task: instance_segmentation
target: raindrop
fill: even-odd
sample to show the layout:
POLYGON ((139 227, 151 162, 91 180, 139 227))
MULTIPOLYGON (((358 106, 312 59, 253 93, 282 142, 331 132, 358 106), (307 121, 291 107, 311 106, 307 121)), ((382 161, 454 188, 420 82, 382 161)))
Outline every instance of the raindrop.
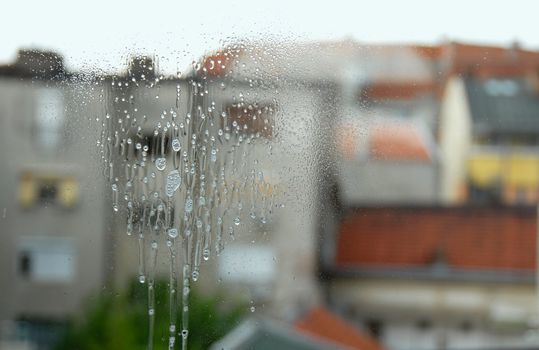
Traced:
POLYGON ((180 141, 176 138, 175 137, 172 141, 172 147, 173 151, 177 152, 181 150, 181 145, 180 141))
POLYGON ((203 250, 203 259, 207 261, 208 259, 209 261, 210 255, 210 249, 207 248, 203 250))
POLYGON ((171 228, 167 230, 169 231, 167 232, 169 237, 174 239, 178 237, 178 230, 175 228, 171 228))
POLYGON ((185 212, 187 213, 191 213, 193 210, 193 201, 191 197, 188 197, 185 203, 185 212))
MULTIPOLYGON (((138 239, 138 278, 140 283, 146 283, 148 292, 149 334, 148 350, 153 347, 155 301, 154 288, 160 235, 165 234, 164 241, 170 262, 169 297, 169 350, 173 350, 175 346, 177 311, 181 311, 181 349, 187 349, 189 297, 190 282, 199 280, 201 263, 209 260, 211 254, 219 255, 226 243, 242 233, 239 229, 251 230, 252 221, 245 221, 243 207, 250 206, 246 217, 255 220, 255 226, 271 220, 272 210, 277 207, 269 196, 270 190, 258 165, 258 151, 252 146, 261 135, 261 128, 269 122, 255 102, 248 101, 255 95, 246 88, 239 92, 232 78, 216 82, 204 79, 204 74, 216 69, 220 70, 225 67, 225 62, 218 61, 193 62, 195 77, 170 77, 177 80, 172 85, 176 98, 175 105, 166 106, 169 84, 163 85, 164 77, 154 72, 136 79, 128 78, 129 84, 121 78, 113 80, 114 86, 130 87, 111 99, 117 105, 103 117, 97 118, 103 131, 97 144, 104 162, 106 175, 112 186, 112 209, 128 216, 123 221, 127 234, 138 239), (133 106, 134 97, 159 108, 154 115, 139 115, 142 106, 133 106), (139 84, 144 88, 155 88, 151 93, 139 94, 139 84), (176 285, 182 284, 183 295, 176 295, 176 285), (173 151, 170 157, 167 170, 166 147, 173 151), (178 281, 177 266, 183 269, 182 281, 178 281), (255 168, 247 170, 253 175, 243 174, 252 162, 255 168)), ((261 151, 271 155, 272 142, 267 140, 261 151)), ((246 79, 250 86, 256 85, 254 79, 246 79)))
POLYGON ((175 191, 180 187, 181 183, 181 178, 180 174, 178 170, 172 170, 167 176, 165 192, 168 197, 172 197, 173 196, 175 191))
POLYGON ((156 168, 160 171, 163 171, 166 167, 166 159, 164 157, 160 157, 155 160, 155 164, 156 168))

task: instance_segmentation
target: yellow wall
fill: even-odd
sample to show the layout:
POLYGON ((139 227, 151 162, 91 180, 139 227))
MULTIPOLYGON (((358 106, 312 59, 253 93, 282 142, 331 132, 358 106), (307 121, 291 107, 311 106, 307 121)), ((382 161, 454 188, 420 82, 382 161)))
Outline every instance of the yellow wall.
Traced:
POLYGON ((55 202, 61 206, 67 208, 75 206, 79 198, 79 190, 78 183, 74 177, 62 177, 46 174, 34 174, 26 172, 21 175, 19 186, 19 201, 22 207, 29 208, 37 204, 40 188, 46 185, 55 187, 57 191, 55 202))
POLYGON ((486 153, 482 154, 474 154, 468 158, 468 175, 471 182, 480 187, 487 187, 495 184, 499 180, 504 189, 531 191, 536 191, 539 187, 539 155, 514 153, 510 154, 501 154, 486 153))

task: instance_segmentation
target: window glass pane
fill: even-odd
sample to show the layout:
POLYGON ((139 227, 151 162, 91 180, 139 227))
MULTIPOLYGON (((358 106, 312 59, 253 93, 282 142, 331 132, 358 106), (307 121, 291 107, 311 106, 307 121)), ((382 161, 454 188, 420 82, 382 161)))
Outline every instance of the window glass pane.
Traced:
POLYGON ((417 0, 372 2, 212 1, 206 2, 98 0, 80 6, 61 0, 50 2, 6 2, 0 24, 0 335, 0 349, 338 349, 532 349, 539 347, 538 227, 539 181, 539 41, 536 28, 538 4, 530 0, 499 5, 484 0, 435 3, 417 0))

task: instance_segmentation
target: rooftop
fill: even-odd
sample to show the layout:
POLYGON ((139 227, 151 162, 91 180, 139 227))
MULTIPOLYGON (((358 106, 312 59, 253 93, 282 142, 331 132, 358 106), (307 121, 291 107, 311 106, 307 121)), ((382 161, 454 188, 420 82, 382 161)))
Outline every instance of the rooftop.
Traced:
POLYGON ((386 160, 431 161, 431 152, 429 144, 416 125, 412 123, 408 123, 384 121, 371 128, 369 138, 369 154, 371 159, 382 160, 386 160))
POLYGON ((465 85, 472 118, 474 122, 474 126, 490 132, 503 132, 526 133, 533 131, 539 132, 539 90, 534 87, 529 81, 523 78, 491 78, 487 79, 465 78, 465 85))
POLYGON ((312 337, 316 337, 342 345, 348 348, 366 350, 382 350, 382 346, 369 336, 361 332, 355 327, 323 307, 316 307, 311 310, 302 318, 295 322, 295 329, 302 333, 312 337))
POLYGON ((447 277, 465 277, 471 272, 492 273, 494 279, 514 276, 532 276, 537 264, 536 259, 536 241, 537 231, 536 212, 531 208, 519 208, 497 207, 493 208, 477 207, 446 208, 442 207, 396 207, 394 208, 358 208, 348 213, 341 222, 336 245, 335 268, 348 271, 355 269, 363 271, 409 271, 418 273, 443 270, 447 277))

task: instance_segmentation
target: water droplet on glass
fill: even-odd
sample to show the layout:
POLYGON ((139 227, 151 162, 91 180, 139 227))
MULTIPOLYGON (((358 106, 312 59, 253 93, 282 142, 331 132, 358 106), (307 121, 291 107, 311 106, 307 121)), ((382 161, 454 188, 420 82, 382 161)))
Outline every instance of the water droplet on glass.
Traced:
POLYGON ((175 228, 170 228, 167 233, 170 238, 177 238, 178 236, 178 230, 175 228))
POLYGON ((139 282, 142 284, 144 284, 146 280, 145 275, 139 275, 139 282))
POLYGON ((155 159, 155 165, 158 170, 163 171, 166 167, 166 159, 162 157, 155 159))
POLYGON ((191 197, 188 197, 185 204, 185 212, 187 213, 191 213, 193 209, 193 201, 191 197))
POLYGON ((168 197, 172 197, 173 196, 175 191, 180 187, 181 183, 181 176, 178 170, 172 170, 167 176, 165 192, 168 197))
POLYGON ((240 225, 241 221, 239 217, 235 217, 237 218, 233 218, 235 219, 233 220, 235 225, 238 226, 240 225))
POLYGON ((210 256, 210 249, 207 249, 207 248, 203 250, 203 258, 205 261, 209 260, 210 256))
POLYGON ((172 141, 172 147, 173 151, 177 152, 180 151, 181 147, 180 141, 176 138, 175 137, 172 141))

